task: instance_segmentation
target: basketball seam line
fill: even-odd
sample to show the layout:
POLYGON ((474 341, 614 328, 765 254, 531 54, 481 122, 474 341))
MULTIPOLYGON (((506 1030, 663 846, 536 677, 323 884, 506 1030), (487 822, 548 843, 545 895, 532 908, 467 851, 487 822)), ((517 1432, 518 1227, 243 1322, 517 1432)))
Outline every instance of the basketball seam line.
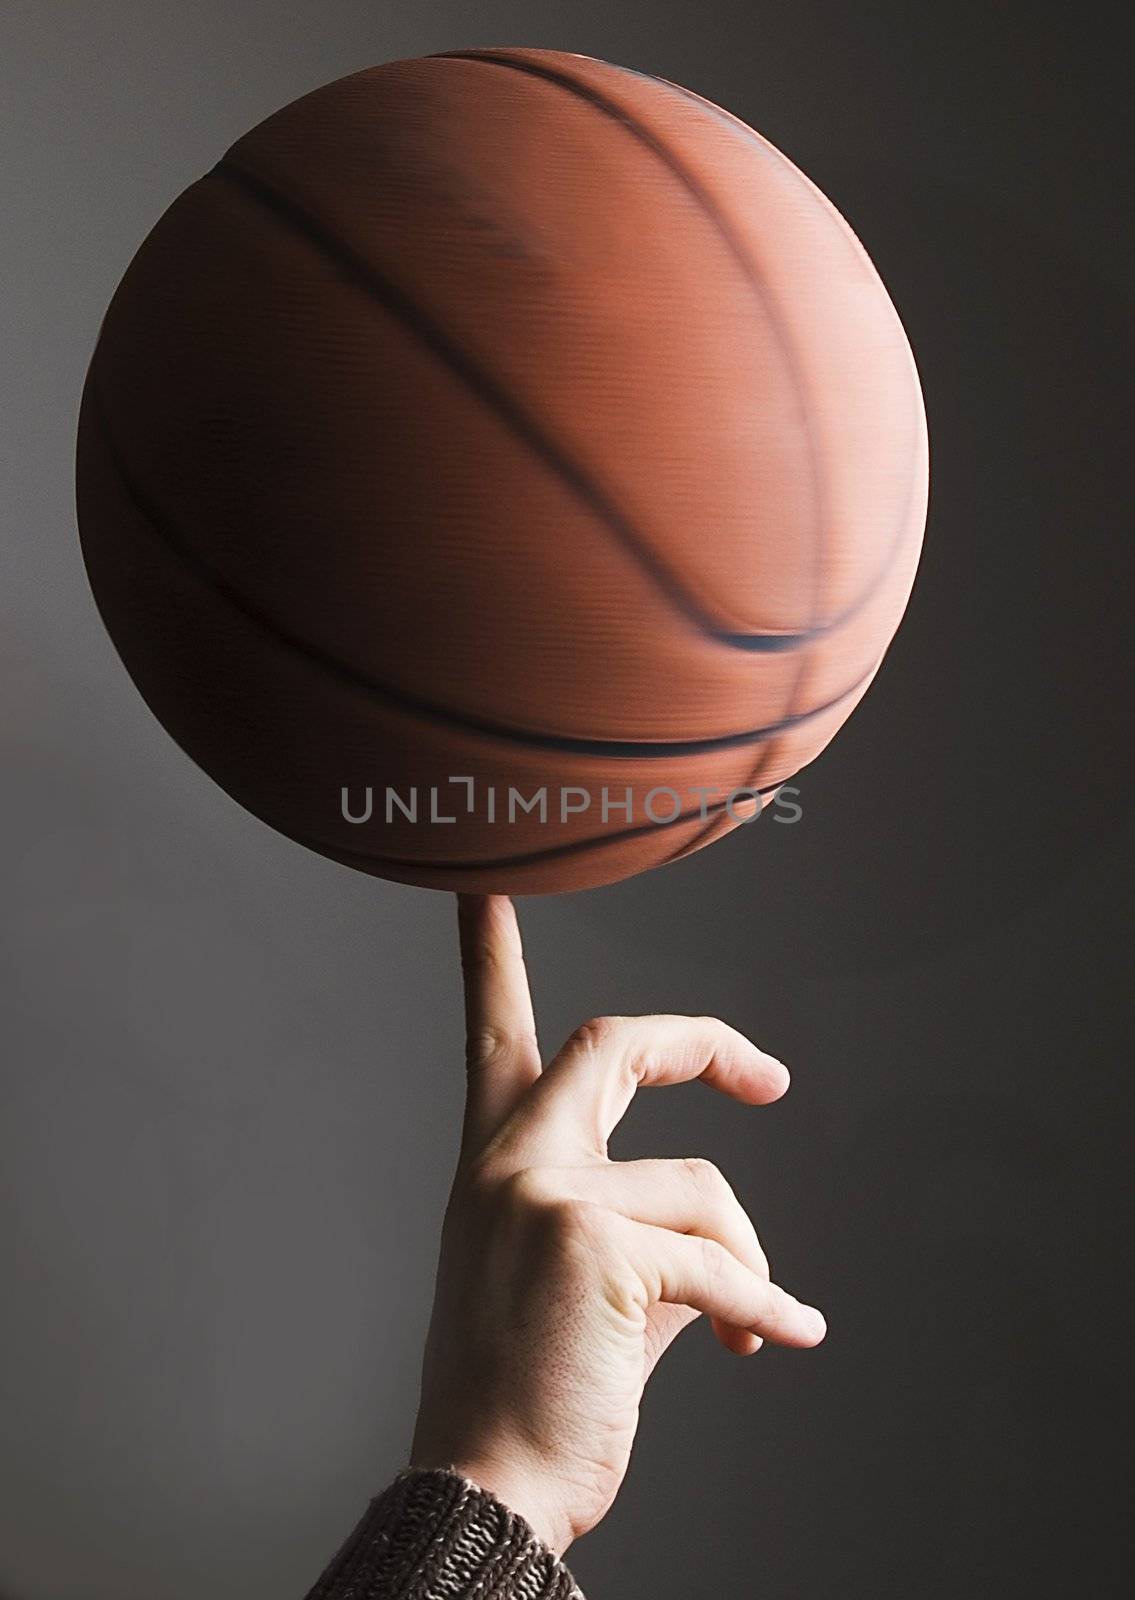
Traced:
POLYGON ((548 66, 487 51, 457 51, 440 53, 435 59, 456 59, 493 65, 533 76, 559 86, 605 115, 655 156, 687 192, 720 237, 763 308, 788 372, 798 414, 798 420, 805 438, 815 507, 814 545, 821 545, 826 517, 826 499, 815 434, 805 396, 806 386, 781 312, 751 253, 747 250, 711 194, 668 145, 624 107, 582 80, 548 66))
MULTIPOLYGON (((787 332, 773 296, 754 259, 700 180, 687 171, 672 150, 623 106, 569 74, 537 63, 515 60, 491 51, 453 51, 438 53, 430 59, 451 59, 485 63, 521 72, 555 83, 604 112, 657 155, 690 193, 719 232, 766 310, 792 377, 808 442, 817 507, 817 547, 823 542, 825 496, 812 429, 803 400, 805 386, 787 332)), ((808 627, 785 635, 793 648, 822 638, 853 618, 869 603, 890 574, 908 524, 917 474, 878 569, 870 575, 860 592, 823 623, 810 622, 808 627)), ((609 62, 599 64, 656 85, 718 115, 720 119, 746 133, 762 153, 776 156, 780 164, 810 192, 814 188, 784 155, 718 107, 667 79, 609 62)), ((714 630, 713 637, 739 648, 759 648, 743 641, 763 636, 714 630)), ((814 191, 832 212, 832 223, 852 232, 819 190, 814 191)))
MULTIPOLYGON (((733 133, 771 159, 802 187, 822 203, 833 225, 866 257, 866 252, 854 231, 823 192, 774 145, 760 136, 742 120, 704 97, 670 80, 630 68, 618 67, 623 73, 643 78, 679 96, 723 124, 733 133)), ((865 588, 817 630, 812 626, 811 637, 821 636, 853 617, 870 599, 890 574, 895 560, 902 549, 909 524, 919 478, 917 459, 909 482, 901 513, 879 569, 869 580, 865 588)))
POLYGON ((703 636, 719 644, 756 653, 787 652, 808 641, 806 635, 793 631, 735 634, 720 628, 678 581, 652 547, 589 474, 550 437, 528 410, 512 395, 416 301, 379 268, 340 239, 298 201, 227 155, 206 176, 225 179, 318 249, 350 281, 394 316, 508 427, 599 520, 682 615, 703 636))
POLYGON ((227 155, 205 176, 226 180, 318 249, 344 276, 396 317, 507 424, 513 433, 535 452, 618 539, 671 602, 703 636, 726 647, 759 653, 785 653, 822 637, 849 620, 868 602, 890 569, 883 570, 853 606, 820 627, 809 631, 739 634, 719 629, 674 577, 649 544, 591 478, 543 430, 527 411, 403 290, 343 242, 299 203, 227 155))
MULTIPOLYGON (((801 644, 818 635, 816 624, 820 556, 826 519, 825 502, 814 434, 804 398, 804 382, 774 300, 755 263, 704 186, 692 174, 688 173, 671 149, 622 106, 574 76, 539 64, 490 52, 454 51, 440 56, 495 65, 529 74, 562 87, 610 117, 655 154, 688 191, 721 236, 764 309, 790 375, 807 444, 815 505, 813 596, 808 630, 799 636, 801 644)), ((667 857, 667 862, 683 857, 708 841, 719 826, 721 817, 715 817, 690 841, 667 857)), ((785 703, 787 712, 791 712, 803 680, 807 656, 802 654, 785 703)), ((764 748, 750 779, 753 784, 772 758, 777 740, 771 739, 764 748)), ((884 569, 890 571, 890 551, 884 569)))
MULTIPOLYGON (((509 856, 483 859, 418 859, 342 849, 334 843, 319 843, 308 836, 288 832, 293 841, 320 852, 330 851, 342 859, 382 866, 445 871, 493 870, 542 862, 546 860, 575 855, 680 826, 702 818, 700 807, 697 812, 687 813, 655 823, 638 824, 606 833, 509 856)), ((728 811, 728 801, 707 808, 707 814, 717 821, 728 811)), ((779 783, 761 792, 762 796, 773 793, 784 785, 779 783)))
MULTIPOLYGON (((812 602, 809 619, 809 631, 814 633, 822 588, 822 555, 824 524, 822 519, 818 525, 813 557, 812 602)), ((810 656, 802 650, 785 702, 785 714, 789 715, 797 702, 810 664, 810 656)), ((710 821, 688 842, 672 853, 667 859, 668 863, 692 853, 712 839, 719 825, 719 818, 710 821)), ((746 781, 755 786, 774 758, 779 739, 774 737, 764 745, 746 781)), ((909 513, 909 504, 886 553, 879 582, 890 572, 892 562, 901 543, 909 513)), ((620 69, 662 87, 685 93, 679 86, 650 74, 634 73, 632 69, 620 69)), ((700 101, 700 97, 689 95, 690 101, 700 101)))
POLYGON ((154 535, 207 587, 281 644, 300 654, 353 687, 386 700, 401 711, 463 731, 528 747, 619 759, 680 757, 757 744, 785 729, 834 709, 869 680, 878 663, 827 702, 767 727, 685 741, 590 739, 519 728, 442 706, 358 670, 284 626, 199 555, 135 481, 116 446, 93 365, 89 381, 93 415, 97 420, 108 458, 126 494, 154 535))
MULTIPOLYGON (((814 188, 777 148, 759 137, 744 123, 703 97, 668 79, 609 63, 617 70, 652 83, 681 96, 701 111, 715 116, 767 156, 771 155, 794 178, 809 188, 814 188)), ((849 604, 853 614, 887 578, 904 544, 918 479, 916 467, 912 472, 901 518, 887 548, 880 571, 870 580, 865 593, 849 604)), ((803 652, 786 700, 786 715, 791 713, 806 679, 810 658, 803 652)), ((757 785, 762 774, 774 759, 778 739, 774 737, 764 747, 748 779, 749 785, 757 785)), ((809 631, 816 632, 815 618, 819 608, 822 573, 818 549, 809 631)), ((674 853, 670 860, 677 859, 697 848, 700 843, 707 842, 717 823, 710 823, 694 840, 674 853)), ((859 244, 851 230, 820 190, 814 192, 831 214, 832 221, 850 235, 852 244, 859 244)))

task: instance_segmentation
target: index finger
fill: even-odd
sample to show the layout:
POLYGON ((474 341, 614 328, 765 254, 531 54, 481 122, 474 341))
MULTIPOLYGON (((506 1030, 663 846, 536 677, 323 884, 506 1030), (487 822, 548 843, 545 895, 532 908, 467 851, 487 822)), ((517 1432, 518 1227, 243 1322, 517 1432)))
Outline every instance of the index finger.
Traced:
POLYGON ((458 895, 458 920, 465 1003, 468 1084, 465 1123, 465 1146, 481 1147, 495 1132, 524 1092, 541 1073, 533 1010, 518 924, 511 900, 505 895, 458 895))

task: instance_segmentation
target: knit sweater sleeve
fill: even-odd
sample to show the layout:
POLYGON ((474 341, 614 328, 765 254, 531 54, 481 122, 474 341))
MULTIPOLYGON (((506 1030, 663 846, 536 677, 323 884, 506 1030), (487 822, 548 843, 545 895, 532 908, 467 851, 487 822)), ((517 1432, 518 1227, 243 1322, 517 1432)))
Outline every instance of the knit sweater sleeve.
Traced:
POLYGON ((474 1600, 584 1600, 567 1570, 537 1538, 525 1521, 488 1494, 453 1472, 431 1470, 404 1472, 375 1500, 308 1596, 306 1600, 448 1600, 459 1595, 474 1600))

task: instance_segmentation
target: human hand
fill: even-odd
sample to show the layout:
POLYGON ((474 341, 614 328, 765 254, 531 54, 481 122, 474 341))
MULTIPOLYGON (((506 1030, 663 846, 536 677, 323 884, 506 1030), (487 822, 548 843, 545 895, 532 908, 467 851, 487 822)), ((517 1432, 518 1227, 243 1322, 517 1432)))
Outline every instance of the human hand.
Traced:
POLYGON ((779 1098, 789 1086, 787 1070, 719 1020, 683 1017, 601 1018, 583 1025, 542 1072, 516 917, 507 897, 460 897, 459 910, 468 1036, 468 1093, 460 1159, 443 1229, 436 1297, 427 1344, 412 1466, 454 1468, 524 1517, 543 1542, 559 1554, 605 1515, 625 1475, 644 1385, 658 1359, 684 1326, 704 1312, 727 1349, 751 1355, 765 1339, 795 1347, 815 1346, 826 1333, 823 1317, 774 1285, 751 1222, 717 1168, 703 1160, 610 1161, 606 1142, 640 1085, 677 1083, 699 1078, 745 1104, 764 1104, 779 1098))

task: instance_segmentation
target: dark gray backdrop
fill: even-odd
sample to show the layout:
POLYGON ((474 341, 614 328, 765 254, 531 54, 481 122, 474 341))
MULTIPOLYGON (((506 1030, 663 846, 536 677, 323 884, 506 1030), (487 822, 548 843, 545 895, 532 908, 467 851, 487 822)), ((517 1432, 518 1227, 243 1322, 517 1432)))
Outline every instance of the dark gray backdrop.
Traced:
POLYGON ((1129 844, 1129 698, 1122 607, 1130 535, 1132 270, 1122 7, 1108 4, 590 3, 377 4, 251 0, 76 4, 7 0, 2 28, 3 476, 3 1077, 0 1089, 0 1592, 6 1600, 281 1600, 301 1594, 368 1498, 403 1461, 462 1088, 459 998, 448 900, 354 876, 277 837, 224 798, 163 735, 126 679, 95 616, 74 538, 70 462, 78 393, 102 310, 132 251, 164 205, 260 116, 318 83, 381 59, 471 44, 540 43, 605 56, 686 82, 762 128, 828 192, 861 234, 902 312, 923 371, 934 455, 928 548, 908 620, 867 703, 802 782, 803 821, 759 825, 668 871, 603 891, 522 908, 546 1041, 595 1011, 718 1011, 790 1061, 796 1085, 781 1107, 747 1112, 694 1087, 641 1097, 620 1151, 713 1156, 752 1207, 781 1278, 829 1312, 824 1349, 732 1361, 695 1328, 651 1384, 631 1477, 607 1522, 571 1554, 580 1581, 597 1596, 1055 1596, 1120 1593, 1122 1479, 1107 1462, 1127 1344, 1111 1285, 1119 1267, 1129 844))

